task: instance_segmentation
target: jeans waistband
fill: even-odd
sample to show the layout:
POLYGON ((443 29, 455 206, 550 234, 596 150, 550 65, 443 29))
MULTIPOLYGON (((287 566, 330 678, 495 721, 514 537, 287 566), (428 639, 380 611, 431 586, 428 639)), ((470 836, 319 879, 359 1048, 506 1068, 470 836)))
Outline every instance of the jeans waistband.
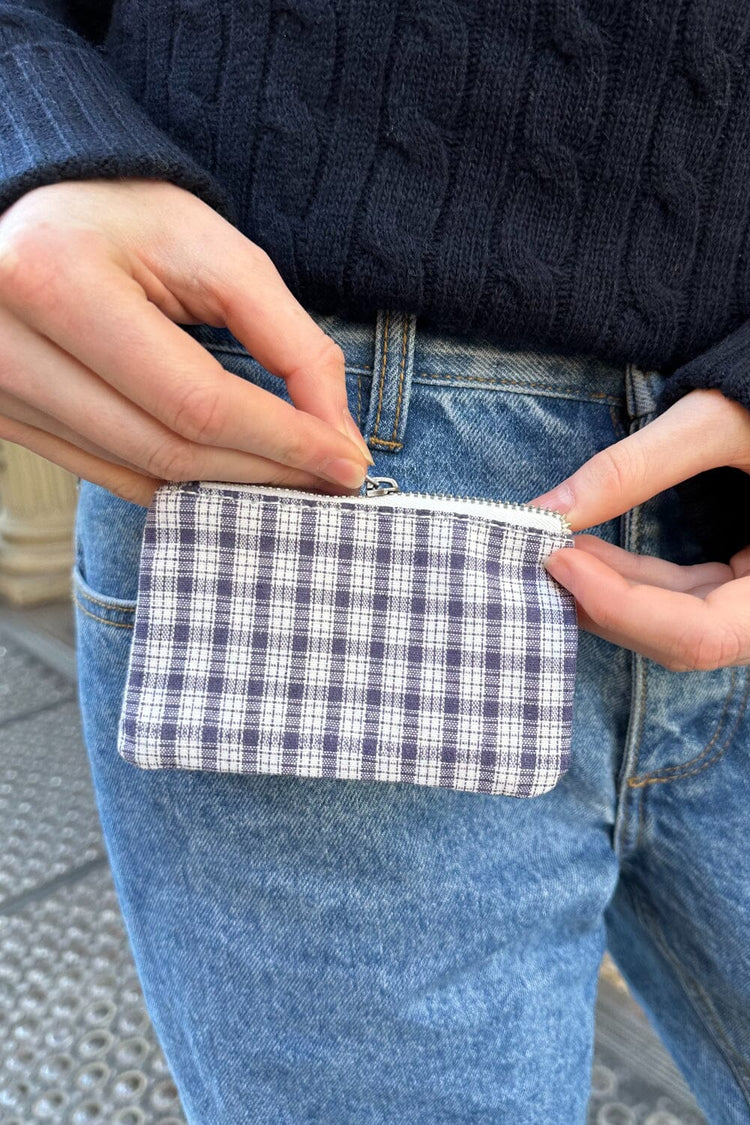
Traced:
MULTIPOLYGON (((593 401, 623 406, 632 418, 641 418, 654 412, 663 377, 659 372, 642 370, 633 364, 618 364, 594 357, 570 355, 542 349, 511 349, 478 338, 441 332, 421 326, 415 314, 380 308, 372 318, 359 319, 307 309, 310 316, 342 348, 348 372, 356 372, 370 389, 361 431, 371 448, 386 452, 398 452, 403 446, 413 385, 420 383, 469 389, 495 388, 510 392, 593 401)), ((233 338, 226 330, 202 325, 187 329, 205 344, 233 338)))

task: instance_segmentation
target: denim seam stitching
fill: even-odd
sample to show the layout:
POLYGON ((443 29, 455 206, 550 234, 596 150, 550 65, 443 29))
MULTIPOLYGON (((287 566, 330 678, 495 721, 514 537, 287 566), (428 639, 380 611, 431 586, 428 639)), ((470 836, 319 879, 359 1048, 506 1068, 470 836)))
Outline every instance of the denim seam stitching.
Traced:
POLYGON ((96 621, 112 627, 119 628, 134 629, 133 623, 116 622, 92 613, 87 609, 83 605, 78 598, 73 598, 76 604, 82 613, 96 621))
MULTIPOLYGON (((642 788, 650 784, 665 783, 695 776, 717 762, 731 746, 734 736, 740 724, 747 707, 748 699, 750 695, 750 677, 746 676, 746 686, 737 716, 721 748, 699 768, 690 770, 667 777, 647 775, 642 779, 633 778, 628 780, 628 785, 634 788, 642 788)), ((698 759, 694 759, 684 765, 689 766, 698 759)), ((704 753, 708 752, 709 746, 704 753)))
POLYGON ((731 672, 730 683, 716 727, 713 734, 701 752, 686 762, 658 770, 654 770, 640 777, 633 775, 629 780, 629 784, 633 784, 668 774, 673 774, 689 767, 702 760, 710 751, 716 743, 721 734, 724 727, 728 709, 735 692, 736 680, 736 669, 732 668, 731 672))
POLYGON ((383 332, 383 341, 381 357, 381 367, 378 392, 378 408, 372 434, 372 438, 377 438, 382 406, 383 392, 386 374, 386 370, 388 350, 388 340, 390 329, 390 311, 386 311, 386 315, 383 332))
MULTIPOLYGON (((246 359, 251 362, 258 362, 246 349, 234 348, 227 346, 212 346, 208 349, 213 354, 220 354, 236 356, 246 359)), ((354 374, 359 371, 370 372, 374 369, 370 364, 363 363, 359 364, 345 364, 345 372, 354 374)))
POLYGON ((370 444, 375 446, 398 450, 403 448, 403 442, 387 440, 382 438, 370 437, 370 444))
POLYGON ((663 930, 653 911, 636 888, 631 885, 630 889, 635 910, 640 922, 651 936, 665 958, 672 966, 676 977, 690 1005, 708 1032, 736 1080, 741 1093, 750 1106, 750 1091, 746 1083, 746 1077, 750 1077, 750 1065, 735 1049, 729 1040, 720 1020, 700 983, 683 965, 668 943, 663 930))
MULTIPOLYGON (((136 613, 136 608, 135 604, 133 607, 115 605, 111 602, 106 602, 88 594, 81 593, 81 596, 86 598, 90 602, 103 608, 117 612, 128 613, 136 613)), ((76 596, 76 601, 78 600, 76 596)))
POLYGON ((621 397, 602 391, 584 391, 580 388, 572 385, 562 385, 554 383, 544 383, 529 381, 525 379, 515 379, 507 376, 459 374, 443 372, 419 372, 415 378, 435 381, 440 380, 450 380, 472 382, 481 382, 491 385, 505 385, 525 387, 531 390, 549 390, 564 393, 585 395, 586 399, 607 401, 614 405, 620 405, 621 397))
MULTIPOLYGON (((632 769, 636 770, 645 730, 648 693, 648 684, 646 658, 634 651, 631 658, 631 699, 628 723, 620 768, 617 775, 615 822, 613 828, 613 848, 618 855, 622 852, 627 841, 631 802, 635 799, 635 792, 627 786, 627 778, 632 769), (631 735, 634 718, 638 725, 631 735), (638 713, 634 716, 634 706, 638 708, 638 713)), ((625 518, 623 544, 628 549, 637 551, 641 544, 642 522, 642 505, 634 507, 625 518)), ((628 850, 636 848, 643 828, 643 796, 635 812, 637 823, 634 840, 628 850)))

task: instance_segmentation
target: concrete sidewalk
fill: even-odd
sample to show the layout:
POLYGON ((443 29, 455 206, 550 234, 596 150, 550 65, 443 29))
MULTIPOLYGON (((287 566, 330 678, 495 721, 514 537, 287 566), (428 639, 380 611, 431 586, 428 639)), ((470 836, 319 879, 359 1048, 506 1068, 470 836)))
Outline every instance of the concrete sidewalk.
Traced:
MULTIPOLYGON (((76 699, 73 625, 69 604, 59 603, 28 611, 0 610, 0 1024, 0 1124, 31 1125, 39 1121, 63 1125, 185 1125, 177 1093, 147 1015, 112 884, 94 802, 76 699)), ((600 979, 595 1056, 588 1125, 706 1125, 683 1082, 611 966, 605 963, 600 979)))

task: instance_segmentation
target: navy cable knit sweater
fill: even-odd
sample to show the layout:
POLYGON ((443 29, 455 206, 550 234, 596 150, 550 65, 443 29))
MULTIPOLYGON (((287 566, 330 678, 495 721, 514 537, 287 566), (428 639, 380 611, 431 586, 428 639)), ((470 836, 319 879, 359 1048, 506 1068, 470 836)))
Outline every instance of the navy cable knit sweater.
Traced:
POLYGON ((670 374, 661 408, 697 386, 714 386, 750 408, 750 4, 744 0, 301 0, 0 0, 0 210, 33 187, 63 179, 138 175, 169 180, 198 194, 267 251, 297 298, 320 311, 369 315, 382 306, 415 312, 425 326, 476 334, 506 346, 534 346, 635 364, 670 374))

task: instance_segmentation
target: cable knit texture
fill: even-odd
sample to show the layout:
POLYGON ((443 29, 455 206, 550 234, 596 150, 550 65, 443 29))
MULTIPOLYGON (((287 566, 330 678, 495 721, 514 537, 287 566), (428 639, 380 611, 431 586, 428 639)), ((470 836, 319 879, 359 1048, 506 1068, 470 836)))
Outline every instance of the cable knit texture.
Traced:
POLYGON ((715 386, 750 408, 750 9, 747 0, 279 0, 123 0, 110 7, 87 0, 0 0, 0 208, 30 188, 65 177, 142 175, 171 180, 197 193, 267 251, 299 300, 321 311, 368 316, 381 306, 417 313, 423 326, 478 335, 503 345, 545 348, 661 370, 670 376, 659 409, 695 387, 715 386))

